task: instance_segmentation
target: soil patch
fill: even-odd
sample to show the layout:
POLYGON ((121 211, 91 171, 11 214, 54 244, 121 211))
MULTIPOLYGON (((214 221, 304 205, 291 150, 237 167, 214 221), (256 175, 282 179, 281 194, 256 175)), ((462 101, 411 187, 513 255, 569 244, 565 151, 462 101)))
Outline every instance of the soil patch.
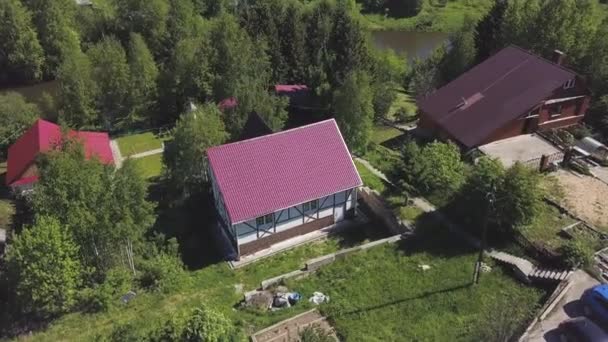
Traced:
POLYGON ((555 175, 559 183, 564 188, 564 197, 561 202, 581 218, 596 226, 602 230, 608 232, 608 185, 599 180, 589 176, 578 176, 567 171, 559 170, 555 175))

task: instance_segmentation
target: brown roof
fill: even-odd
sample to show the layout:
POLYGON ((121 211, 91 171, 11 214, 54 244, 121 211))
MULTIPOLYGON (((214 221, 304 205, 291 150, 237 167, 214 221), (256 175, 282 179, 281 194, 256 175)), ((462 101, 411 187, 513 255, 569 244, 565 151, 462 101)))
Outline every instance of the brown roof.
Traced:
POLYGON ((419 108, 462 144, 468 147, 473 147, 481 143, 496 130, 507 123, 520 117, 570 79, 576 76, 574 72, 515 46, 505 48, 438 90, 418 101, 419 108))

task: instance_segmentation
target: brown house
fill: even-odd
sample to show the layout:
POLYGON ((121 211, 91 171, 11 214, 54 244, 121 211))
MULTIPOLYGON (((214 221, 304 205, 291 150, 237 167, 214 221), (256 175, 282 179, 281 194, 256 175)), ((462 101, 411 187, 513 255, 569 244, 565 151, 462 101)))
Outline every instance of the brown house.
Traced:
POLYGON ((589 106, 590 93, 582 77, 561 65, 565 56, 559 51, 554 51, 553 62, 542 58, 515 46, 505 48, 443 87, 428 95, 418 101, 420 118, 419 127, 441 139, 451 139, 467 149, 514 136, 574 125, 582 120, 589 106))

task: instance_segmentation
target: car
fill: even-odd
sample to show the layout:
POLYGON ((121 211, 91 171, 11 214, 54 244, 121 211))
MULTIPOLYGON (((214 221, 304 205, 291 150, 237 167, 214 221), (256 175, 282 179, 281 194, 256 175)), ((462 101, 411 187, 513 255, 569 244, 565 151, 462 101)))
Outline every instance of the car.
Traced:
POLYGON ((608 326, 608 284, 601 284, 588 289, 584 292, 581 298, 585 315, 589 317, 593 317, 596 321, 601 322, 604 326, 608 326))
POLYGON ((582 316, 580 317, 572 318, 564 321, 559 324, 560 338, 561 342, 608 342, 608 334, 592 321, 586 317, 582 316))

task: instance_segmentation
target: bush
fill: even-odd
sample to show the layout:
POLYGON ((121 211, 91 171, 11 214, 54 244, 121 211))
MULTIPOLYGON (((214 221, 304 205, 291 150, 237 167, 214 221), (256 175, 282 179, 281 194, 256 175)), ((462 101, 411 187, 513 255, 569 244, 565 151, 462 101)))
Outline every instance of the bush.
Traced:
POLYGON ((95 312, 106 311, 111 307, 113 303, 118 303, 120 297, 132 289, 133 282, 133 278, 129 270, 122 268, 116 268, 107 272, 105 280, 100 284, 93 288, 87 288, 82 290, 79 295, 79 305, 82 310, 88 312, 95 312))
POLYGON ((138 270, 140 273, 138 279, 139 285, 143 288, 154 291, 162 291, 166 292, 178 288, 187 278, 184 269, 183 263, 179 255, 177 242, 175 238, 170 239, 165 242, 163 236, 156 236, 156 241, 151 242, 152 245, 150 249, 154 252, 148 258, 138 263, 138 270))
POLYGON ((562 255, 562 258, 565 264, 572 268, 589 266, 592 262, 594 253, 591 247, 581 241, 572 240, 567 243, 561 247, 560 251, 562 255))
POLYGON ((182 335, 182 341, 195 341, 216 342, 229 341, 234 333, 232 322, 226 318, 223 314, 212 310, 203 305, 202 307, 194 309, 192 314, 186 323, 186 326, 182 335))
POLYGON ((316 324, 306 327, 300 334, 300 342, 334 342, 335 338, 327 331, 320 326, 316 324))

